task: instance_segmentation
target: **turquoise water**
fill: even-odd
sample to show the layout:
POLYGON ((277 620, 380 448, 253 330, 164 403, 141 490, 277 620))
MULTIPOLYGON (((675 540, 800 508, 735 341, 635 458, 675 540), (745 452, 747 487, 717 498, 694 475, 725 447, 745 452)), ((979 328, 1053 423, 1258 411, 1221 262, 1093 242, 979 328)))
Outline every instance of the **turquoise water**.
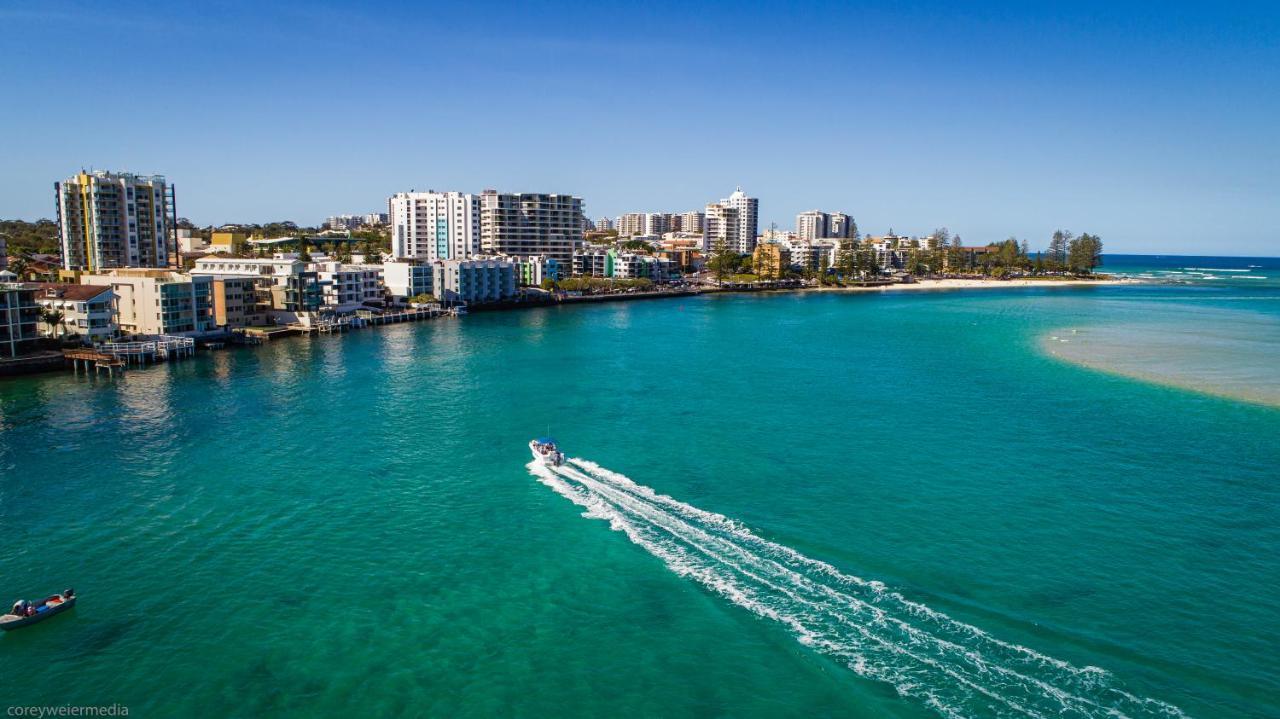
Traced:
POLYGON ((0 659, 31 670, 0 679, 4 704, 127 704, 131 716, 893 716, 1141 716, 1262 717, 1280 714, 1279 409, 1064 363, 1044 350, 1046 335, 1139 320, 1153 303, 1277 315, 1277 289, 1187 285, 923 293, 719 296, 487 314, 211 353, 109 382, 58 375, 0 382, 0 576, 9 595, 34 597, 74 584, 82 599, 72 613, 0 638, 0 659), (528 437, 551 432, 576 462, 559 474, 528 467, 528 437))

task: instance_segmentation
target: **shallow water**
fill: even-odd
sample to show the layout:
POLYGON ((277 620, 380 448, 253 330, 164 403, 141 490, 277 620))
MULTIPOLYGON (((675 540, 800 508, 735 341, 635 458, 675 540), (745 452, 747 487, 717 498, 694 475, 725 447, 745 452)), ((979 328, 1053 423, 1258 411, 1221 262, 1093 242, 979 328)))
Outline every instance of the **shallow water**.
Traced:
POLYGON ((1179 285, 872 295, 721 296, 484 314, 215 353, 101 382, 56 375, 0 382, 0 576, 10 596, 39 596, 72 583, 82 597, 72 613, 0 638, 0 659, 41 669, 0 680, 6 703, 128 704, 132 716, 496 715, 553 716, 936 716, 950 706, 964 716, 1054 714, 1055 688, 1079 717, 1117 707, 1131 715, 1264 716, 1280 713, 1280 610, 1279 410, 1079 367, 1047 355, 1041 342, 1052 333, 1141 320, 1151 303, 1267 313, 1269 291, 1179 285), (549 432, 592 473, 576 487, 631 523, 636 538, 594 519, 528 469, 527 438, 549 432), (727 585, 759 603, 733 601, 727 585))

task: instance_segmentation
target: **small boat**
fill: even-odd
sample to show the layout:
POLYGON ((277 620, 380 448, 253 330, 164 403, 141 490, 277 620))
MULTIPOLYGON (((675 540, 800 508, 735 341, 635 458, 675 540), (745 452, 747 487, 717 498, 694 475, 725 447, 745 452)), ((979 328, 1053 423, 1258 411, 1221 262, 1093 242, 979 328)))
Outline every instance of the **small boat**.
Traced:
POLYGON ((0 630, 9 631, 30 625, 62 612, 74 606, 76 601, 74 590, 69 588, 62 593, 50 596, 36 602, 32 602, 28 600, 19 600, 15 602, 10 612, 0 616, 0 630))
POLYGON ((564 454, 558 450, 555 440, 543 437, 531 440, 529 446, 535 460, 539 461, 548 466, 558 466, 564 463, 564 454))

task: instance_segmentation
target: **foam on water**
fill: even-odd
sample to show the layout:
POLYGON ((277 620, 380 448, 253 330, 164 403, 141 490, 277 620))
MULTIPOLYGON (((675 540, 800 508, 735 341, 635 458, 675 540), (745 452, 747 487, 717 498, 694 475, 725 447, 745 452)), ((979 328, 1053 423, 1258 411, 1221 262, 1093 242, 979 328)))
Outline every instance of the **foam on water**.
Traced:
POLYGON ((801 644, 838 660, 859 676, 889 684, 902 696, 913 698, 943 716, 1120 717, 1183 717, 1183 713, 1173 705, 1127 693, 1104 669, 1079 666, 994 637, 984 631, 912 600, 878 582, 851 575, 785 546, 763 539, 735 520, 680 502, 587 460, 575 458, 556 469, 530 462, 529 471, 548 487, 586 509, 584 516, 603 520, 660 560, 677 575, 690 578, 736 605, 785 626, 801 644))

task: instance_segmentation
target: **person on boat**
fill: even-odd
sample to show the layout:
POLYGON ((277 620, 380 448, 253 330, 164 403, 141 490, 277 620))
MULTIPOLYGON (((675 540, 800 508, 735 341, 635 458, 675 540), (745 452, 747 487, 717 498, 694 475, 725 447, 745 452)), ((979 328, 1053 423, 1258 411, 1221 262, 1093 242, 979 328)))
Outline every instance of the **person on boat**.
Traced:
POLYGON ((25 600, 17 600, 14 604, 10 613, 16 616, 23 616, 25 609, 25 600))
POLYGON ((62 594, 64 600, 71 600, 74 596, 74 588, 67 588, 62 594))

